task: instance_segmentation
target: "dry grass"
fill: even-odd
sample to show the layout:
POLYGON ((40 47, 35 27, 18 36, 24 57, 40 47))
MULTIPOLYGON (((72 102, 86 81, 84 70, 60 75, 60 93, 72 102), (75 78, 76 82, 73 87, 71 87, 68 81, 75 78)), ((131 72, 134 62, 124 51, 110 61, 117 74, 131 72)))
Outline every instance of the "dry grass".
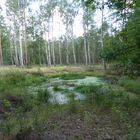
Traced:
POLYGON ((24 68, 12 66, 8 66, 6 67, 0 67, 0 74, 5 74, 11 72, 19 71, 20 72, 32 72, 30 73, 35 72, 41 72, 47 75, 51 75, 56 74, 54 75, 58 74, 71 73, 82 73, 86 71, 87 69, 87 67, 81 66, 60 66, 44 67, 40 67, 24 68))

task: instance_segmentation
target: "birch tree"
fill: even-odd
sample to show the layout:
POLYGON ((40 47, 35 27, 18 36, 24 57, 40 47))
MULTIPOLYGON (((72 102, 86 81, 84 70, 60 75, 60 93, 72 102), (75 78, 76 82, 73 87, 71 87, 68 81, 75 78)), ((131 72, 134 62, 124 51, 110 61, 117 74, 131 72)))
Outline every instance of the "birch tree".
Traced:
POLYGON ((0 9, 0 65, 3 65, 3 58, 2 45, 2 31, 3 25, 2 20, 3 22, 3 16, 2 18, 1 13, 2 9, 0 9))

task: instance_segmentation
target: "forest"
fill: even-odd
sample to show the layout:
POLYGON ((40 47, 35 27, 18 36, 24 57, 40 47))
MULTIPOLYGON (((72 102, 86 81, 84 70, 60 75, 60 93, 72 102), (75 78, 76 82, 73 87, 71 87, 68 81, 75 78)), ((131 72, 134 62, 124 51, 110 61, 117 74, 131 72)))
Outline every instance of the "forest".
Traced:
POLYGON ((0 0, 0 140, 140 140, 140 0, 0 0))

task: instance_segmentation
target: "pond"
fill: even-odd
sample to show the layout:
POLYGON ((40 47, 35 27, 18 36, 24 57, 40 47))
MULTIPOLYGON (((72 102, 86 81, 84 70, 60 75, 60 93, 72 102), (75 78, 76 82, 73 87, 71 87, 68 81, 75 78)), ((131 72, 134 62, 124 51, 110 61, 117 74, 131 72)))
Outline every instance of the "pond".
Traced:
POLYGON ((76 86, 83 85, 97 85, 104 84, 104 82, 98 78, 96 77, 90 76, 86 76, 86 77, 81 79, 67 80, 63 80, 59 78, 50 78, 47 82, 43 83, 42 84, 38 86, 34 86, 30 87, 28 91, 31 93, 36 94, 37 94, 39 89, 43 90, 47 89, 50 95, 49 102, 53 103, 64 104, 69 102, 73 99, 74 100, 84 100, 86 99, 86 95, 84 95, 81 93, 76 91, 75 88, 76 86))

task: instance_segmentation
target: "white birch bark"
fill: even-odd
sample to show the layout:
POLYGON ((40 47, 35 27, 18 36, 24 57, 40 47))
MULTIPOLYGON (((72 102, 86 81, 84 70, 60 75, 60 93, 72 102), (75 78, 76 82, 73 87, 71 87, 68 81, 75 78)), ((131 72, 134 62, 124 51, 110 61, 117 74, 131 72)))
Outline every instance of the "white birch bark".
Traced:
POLYGON ((47 45, 48 53, 48 66, 51 66, 51 55, 50 42, 50 24, 48 22, 48 47, 47 45))
POLYGON ((72 27, 72 45, 73 55, 74 63, 76 66, 77 61, 76 63, 76 60, 75 47, 74 41, 73 30, 73 24, 72 27))
POLYGON ((53 36, 53 14, 52 17, 52 52, 53 64, 55 65, 56 64, 55 55, 54 43, 53 36))
POLYGON ((2 46, 2 39, 1 30, 0 33, 0 65, 3 65, 3 59, 2 46))
POLYGON ((68 43, 68 36, 66 40, 67 41, 66 44, 66 63, 69 64, 69 51, 68 46, 69 48, 68 43))
MULTIPOLYGON (((102 0, 102 10, 101 23, 101 27, 102 25, 101 30, 101 47, 103 48, 104 47, 103 40, 103 29, 104 15, 104 0, 102 0)), ((104 59, 102 59, 103 66, 106 71, 106 64, 104 59)))
POLYGON ((62 64, 62 60, 61 47, 61 33, 60 35, 61 30, 60 21, 60 16, 59 19, 59 60, 60 66, 62 64))

